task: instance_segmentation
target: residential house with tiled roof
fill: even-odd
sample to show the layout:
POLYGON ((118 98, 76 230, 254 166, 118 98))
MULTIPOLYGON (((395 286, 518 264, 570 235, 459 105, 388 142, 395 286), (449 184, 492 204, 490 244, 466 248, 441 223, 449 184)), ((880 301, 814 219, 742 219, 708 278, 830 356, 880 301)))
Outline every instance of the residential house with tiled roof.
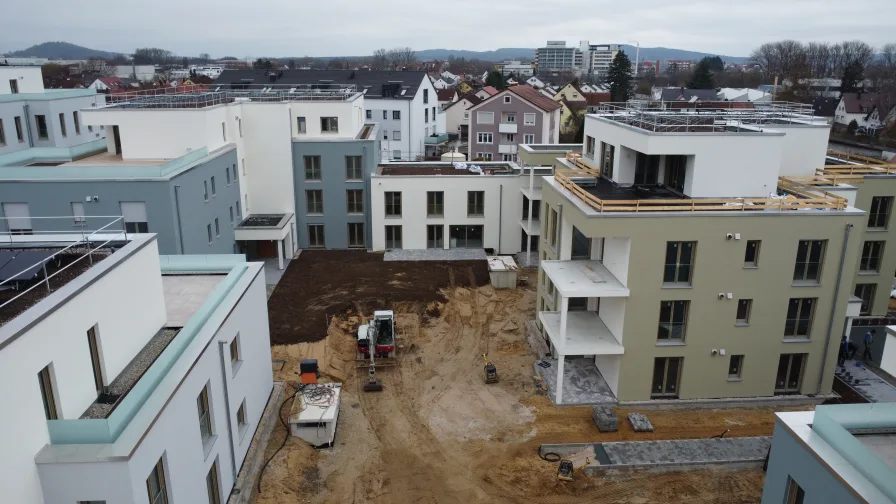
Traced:
POLYGON ((442 107, 452 102, 457 101, 458 97, 457 91, 453 88, 449 88, 439 89, 437 87, 436 91, 438 104, 442 107))
POLYGON ((574 83, 568 83, 555 94, 552 98, 556 101, 566 100, 572 102, 586 102, 583 91, 574 83))
POLYGON ((470 125, 469 159, 516 161, 519 144, 542 144, 555 143, 559 141, 561 105, 543 95, 537 90, 527 85, 519 85, 504 90, 469 109, 470 125))
POLYGON ((887 116, 888 111, 880 111, 881 101, 881 97, 879 93, 843 93, 842 97, 835 111, 834 122, 847 127, 854 119, 859 128, 866 131, 873 131, 882 127, 881 116, 887 116))
POLYGON ((471 93, 460 97, 455 101, 447 104, 443 109, 445 116, 447 133, 457 133, 461 141, 466 141, 469 137, 469 108, 482 102, 475 94, 471 93))

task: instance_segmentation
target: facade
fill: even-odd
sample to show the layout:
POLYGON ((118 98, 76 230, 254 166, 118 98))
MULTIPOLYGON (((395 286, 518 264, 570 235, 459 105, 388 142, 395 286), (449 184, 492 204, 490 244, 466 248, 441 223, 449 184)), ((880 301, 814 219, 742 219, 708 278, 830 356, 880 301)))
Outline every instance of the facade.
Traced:
POLYGON ((560 115, 560 105, 529 86, 520 85, 508 88, 469 109, 470 117, 470 140, 468 149, 468 159, 490 161, 494 160, 513 161, 517 159, 519 144, 546 143, 557 143, 559 139, 560 115))
POLYGON ((469 108, 480 103, 483 101, 473 94, 468 94, 449 104, 444 109, 444 113, 446 120, 446 132, 458 134, 460 140, 465 141, 469 138, 470 116, 469 108))
POLYGON ((696 62, 692 60, 666 60, 664 63, 664 67, 666 71, 673 67, 675 68, 677 72, 687 73, 691 72, 696 62))
POLYGON ((615 57, 620 50, 620 45, 616 44, 592 44, 588 41, 580 41, 580 45, 579 49, 582 54, 582 68, 584 72, 596 77, 604 77, 608 74, 609 67, 615 57))
MULTIPOLYGON (((539 271, 538 322, 562 373, 566 356, 591 362, 614 400, 632 402, 660 399, 711 399, 830 393, 837 350, 852 293, 851 278, 862 247, 861 230, 867 215, 843 197, 814 188, 814 170, 826 151, 808 151, 827 136, 827 125, 801 108, 782 107, 766 112, 751 110, 738 115, 720 109, 723 126, 707 111, 680 124, 681 112, 647 111, 630 104, 628 110, 586 116, 583 155, 557 160, 555 175, 542 183, 542 242, 539 271)), ((563 402, 561 379, 554 402, 563 402)))
POLYGON ((892 403, 817 406, 815 411, 777 413, 762 499, 762 504, 795 503, 841 504, 888 503, 896 501, 896 449, 891 432, 896 425, 896 413, 892 403))
POLYGON ((427 73, 422 71, 363 71, 341 70, 288 70, 270 71, 248 70, 226 70, 215 80, 215 85, 233 89, 262 88, 270 87, 288 89, 300 85, 322 90, 334 85, 352 85, 364 98, 365 121, 378 124, 382 159, 413 160, 426 154, 425 137, 446 132, 439 128, 444 120, 439 106, 435 88, 427 73))
POLYGON ((548 41, 544 47, 536 49, 535 56, 535 65, 537 72, 542 73, 573 71, 571 72, 580 72, 582 68, 583 56, 581 50, 575 47, 567 47, 565 41, 548 41))
POLYGON ((527 63, 523 63, 518 60, 509 60, 496 65, 496 69, 500 71, 505 76, 513 75, 525 79, 534 75, 534 71, 533 64, 527 63))
POLYGON ((533 76, 526 80, 526 83, 536 89, 541 89, 545 87, 545 83, 536 77, 534 76, 533 76))
POLYGON ((888 111, 879 109, 880 99, 878 93, 844 93, 841 98, 835 110, 834 122, 847 128, 852 121, 856 121, 859 131, 867 133, 873 133, 882 127, 881 115, 886 116, 888 111))
POLYGON ((90 89, 44 90, 40 67, 0 67, 0 155, 35 148, 69 148, 104 138, 105 131, 85 125, 80 110, 104 105, 105 97, 90 89))
MULTIPOLYGON (((131 236, 124 246, 61 285, 52 293, 0 326, 0 373, 4 382, 18 384, 0 392, 6 402, 18 405, 0 420, 4 452, 0 488, 6 501, 25 504, 192 502, 226 502, 273 389, 263 267, 245 262, 243 256, 218 256, 213 260, 204 256, 159 256, 153 234, 131 236)), ((7 298, 6 311, 20 301, 7 298)))

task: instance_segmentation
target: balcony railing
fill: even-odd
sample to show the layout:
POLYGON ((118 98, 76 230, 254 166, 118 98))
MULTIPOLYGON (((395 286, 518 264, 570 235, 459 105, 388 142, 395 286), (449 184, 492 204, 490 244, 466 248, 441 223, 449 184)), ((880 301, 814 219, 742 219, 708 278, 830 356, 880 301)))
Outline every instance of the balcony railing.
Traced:
POLYGON ((517 123, 513 122, 501 122, 499 125, 499 133, 514 134, 518 132, 518 127, 517 123))
POLYGON ((442 134, 426 136, 423 142, 428 145, 436 145, 444 143, 448 141, 448 133, 440 133, 442 134))

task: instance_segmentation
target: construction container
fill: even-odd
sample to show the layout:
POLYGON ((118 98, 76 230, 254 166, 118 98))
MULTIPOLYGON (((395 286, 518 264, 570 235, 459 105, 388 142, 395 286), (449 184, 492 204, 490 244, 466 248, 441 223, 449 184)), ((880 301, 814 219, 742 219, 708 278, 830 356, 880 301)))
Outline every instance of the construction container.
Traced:
POLYGON ((517 273, 518 269, 515 261, 512 256, 487 256, 491 284, 497 289, 512 289, 516 288, 517 282, 517 273))
POLYGON ((330 383, 328 384, 309 384, 301 387, 296 393, 288 421, 291 435, 301 438, 316 448, 332 447, 335 439, 340 402, 341 383, 330 383))

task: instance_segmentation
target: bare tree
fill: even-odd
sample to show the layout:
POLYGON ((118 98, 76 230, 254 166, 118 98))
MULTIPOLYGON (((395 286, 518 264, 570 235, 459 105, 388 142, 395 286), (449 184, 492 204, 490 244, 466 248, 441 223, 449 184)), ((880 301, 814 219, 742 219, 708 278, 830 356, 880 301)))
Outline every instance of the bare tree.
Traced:
POLYGON ((116 70, 114 66, 108 64, 104 59, 98 58, 91 58, 82 63, 81 69, 82 73, 97 77, 104 77, 115 76, 116 70))
POLYGON ((198 57, 199 61, 204 64, 208 64, 211 59, 210 54, 206 53, 200 53, 198 57))
POLYGON ((887 116, 889 111, 896 107, 896 43, 889 43, 882 46, 878 51, 877 56, 868 71, 868 75, 879 95, 879 102, 880 114, 882 119, 887 116))
POLYGON ((406 67, 416 62, 417 60, 415 51, 410 47, 402 47, 389 50, 388 53, 389 59, 393 66, 402 67, 406 67))
POLYGON ((134 62, 139 65, 154 64, 166 65, 171 63, 175 58, 172 52, 167 50, 156 48, 138 48, 133 55, 134 62))
POLYGON ((750 56, 750 62, 759 67, 761 71, 767 75, 774 75, 778 70, 778 53, 775 43, 765 43, 753 50, 750 56))
POLYGON ((385 70, 389 68, 390 57, 389 53, 385 48, 381 48, 374 51, 372 55, 371 62, 371 70, 385 70))
POLYGON ((806 47, 806 55, 809 71, 809 75, 814 78, 823 78, 831 76, 830 64, 831 60, 831 45, 827 43, 810 42, 806 47))

